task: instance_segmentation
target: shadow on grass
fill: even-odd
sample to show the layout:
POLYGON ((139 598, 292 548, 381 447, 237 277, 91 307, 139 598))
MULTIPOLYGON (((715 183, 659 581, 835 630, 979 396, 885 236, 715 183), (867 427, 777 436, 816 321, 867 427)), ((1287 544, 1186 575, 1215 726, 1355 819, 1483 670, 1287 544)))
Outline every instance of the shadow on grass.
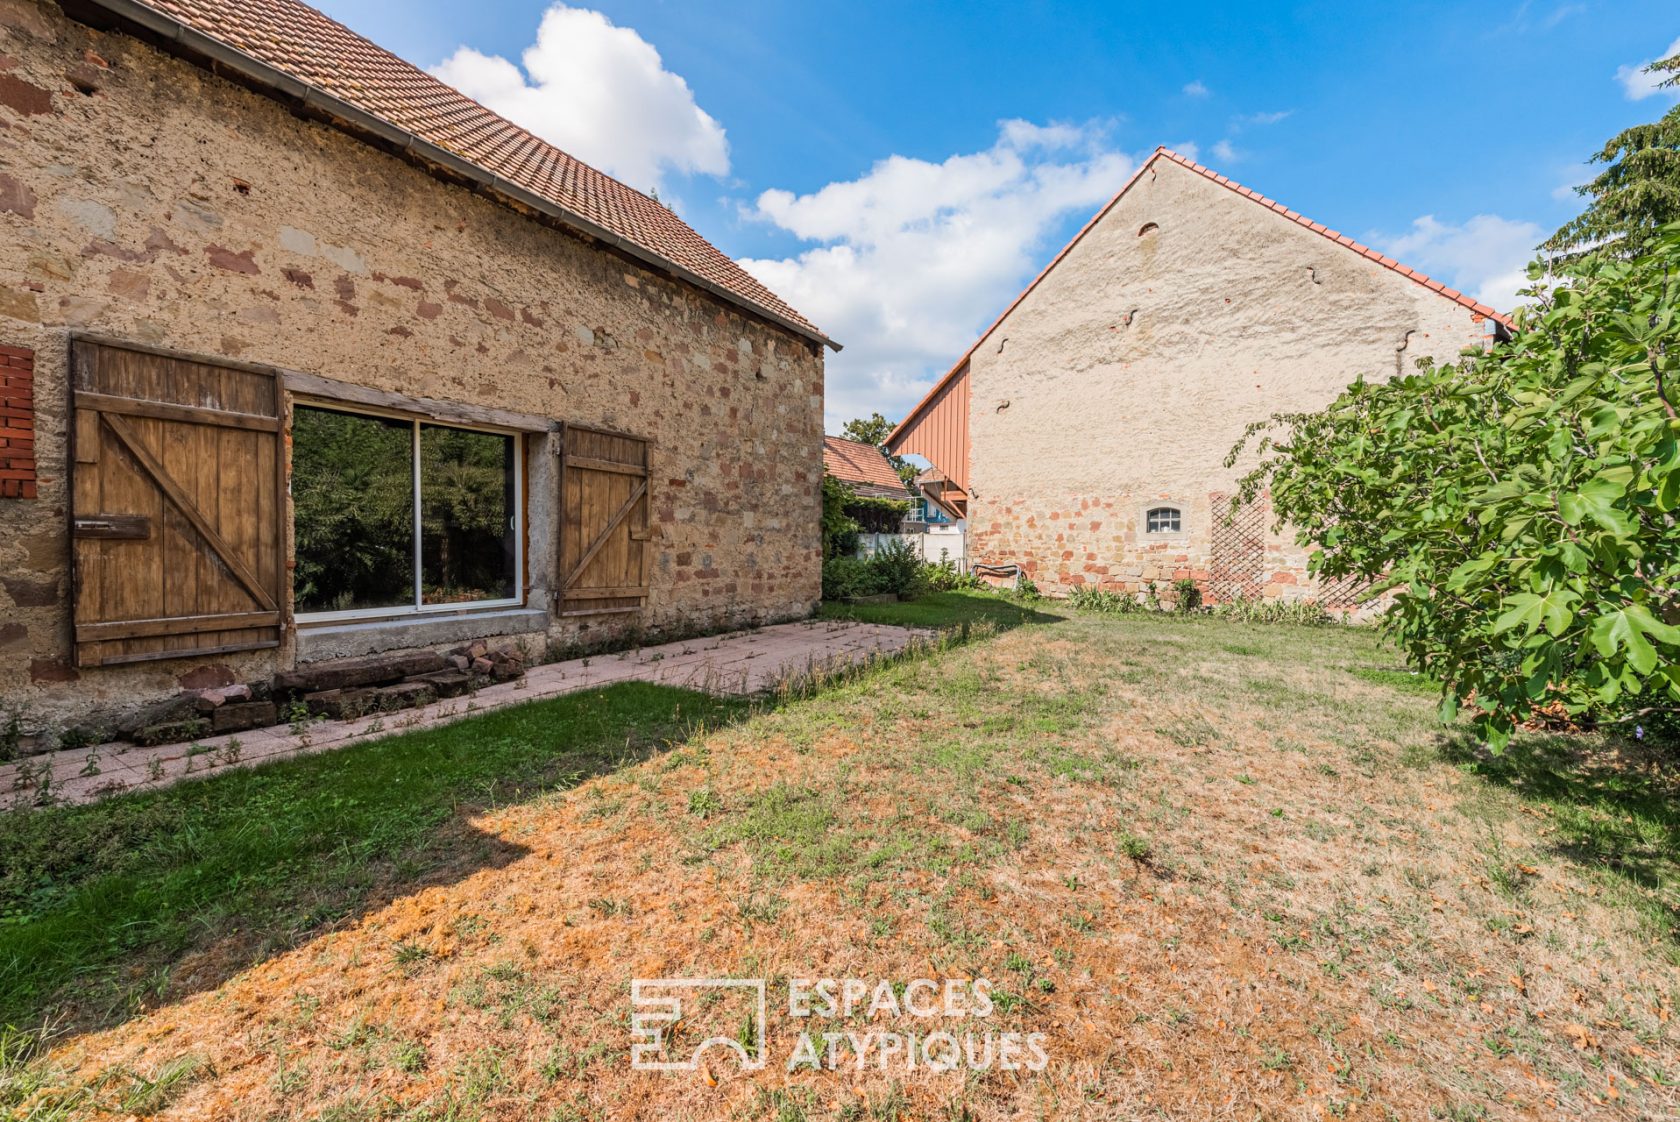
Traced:
POLYGON ((119 796, 90 806, 11 811, 0 815, 0 1025, 37 1026, 49 1020, 68 1032, 116 1024, 141 1011, 217 986, 238 971, 423 888, 458 881, 480 870, 506 866, 528 851, 475 829, 467 820, 482 809, 530 800, 641 761, 708 728, 739 721, 752 712, 751 702, 644 683, 628 683, 501 710, 438 729, 412 732, 322 755, 237 770, 160 791, 119 796))
POLYGON ((1638 745, 1597 734, 1581 736, 1543 735, 1519 736, 1497 756, 1482 748, 1473 733, 1466 729, 1444 734, 1438 742, 1443 759, 1548 808, 1556 830, 1549 844, 1553 852, 1586 868, 1618 877, 1640 890, 1654 920, 1663 928, 1670 942, 1680 948, 1680 761, 1638 745))
POLYGON ((876 604, 822 603, 818 618, 850 620, 876 624, 943 629, 985 624, 1001 631, 1032 623, 1056 623, 1067 617, 1041 610, 1050 606, 1047 602, 1029 602, 1017 600, 996 593, 964 590, 928 593, 914 600, 876 604))

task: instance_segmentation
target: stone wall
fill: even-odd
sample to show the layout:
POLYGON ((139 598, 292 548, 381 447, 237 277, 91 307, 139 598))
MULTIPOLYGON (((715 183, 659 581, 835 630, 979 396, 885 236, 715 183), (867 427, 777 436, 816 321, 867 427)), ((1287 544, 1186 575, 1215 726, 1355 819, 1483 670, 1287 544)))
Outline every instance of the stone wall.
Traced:
MULTIPOLYGON (((635 624, 656 633, 800 617, 818 600, 823 368, 819 349, 724 302, 457 186, 133 39, 91 30, 36 0, 0 0, 0 347, 33 352, 32 495, 0 495, 0 701, 52 718, 168 694, 182 685, 258 677, 294 661, 295 637, 275 652, 77 671, 70 654, 66 359, 71 332, 90 332, 195 354, 264 363, 393 392, 511 410, 653 438, 651 593, 635 624)), ((523 637, 564 641, 600 620, 565 620, 523 637)))
POLYGON ((1427 355, 1443 361, 1486 341, 1488 326, 1468 309, 1170 160, 1160 159, 984 341, 970 358, 971 494, 969 540, 971 559, 981 563, 1019 562, 1043 590, 1060 592, 1085 584, 1129 590, 1189 577, 1219 595, 1303 596, 1313 594, 1304 553, 1287 534, 1271 534, 1269 511, 1252 512, 1239 534, 1222 527, 1230 494, 1253 458, 1228 470, 1222 463, 1248 423, 1277 413, 1321 408, 1358 375, 1388 378, 1427 355), (1184 512, 1181 534, 1146 534, 1145 512, 1156 505, 1174 505, 1184 512))

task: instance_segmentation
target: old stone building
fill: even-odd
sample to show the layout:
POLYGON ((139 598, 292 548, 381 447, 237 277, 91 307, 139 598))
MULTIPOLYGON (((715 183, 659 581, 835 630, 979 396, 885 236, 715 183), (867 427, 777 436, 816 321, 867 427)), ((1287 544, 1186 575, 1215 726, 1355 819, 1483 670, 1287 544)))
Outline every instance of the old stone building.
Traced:
POLYGON ((0 0, 0 704, 52 722, 222 681, 250 681, 309 660, 497 636, 539 646, 631 628, 656 633, 801 617, 818 599, 824 335, 656 201, 593 170, 295 0, 0 0))
POLYGON ((1276 413, 1320 409, 1357 376, 1390 378, 1426 356, 1442 361, 1487 342, 1507 321, 1495 311, 1171 151, 1160 148, 961 358, 887 440, 892 453, 922 455, 944 481, 942 500, 967 517, 971 562, 1020 568, 1048 592, 1088 585, 1132 591, 1192 578, 1208 599, 1314 596, 1346 606, 1353 590, 1315 588, 1290 533, 1276 533, 1264 500, 1228 517, 1229 500, 1248 463, 1222 463, 1248 424, 1276 413))

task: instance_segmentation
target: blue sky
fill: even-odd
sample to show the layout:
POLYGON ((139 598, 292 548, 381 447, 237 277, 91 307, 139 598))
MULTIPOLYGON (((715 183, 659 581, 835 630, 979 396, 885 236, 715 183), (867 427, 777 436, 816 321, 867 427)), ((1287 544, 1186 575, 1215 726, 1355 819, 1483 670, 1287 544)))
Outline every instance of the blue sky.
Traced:
POLYGON ((1508 307, 1530 247, 1579 209, 1567 187, 1585 177, 1583 161, 1620 127, 1659 116, 1675 98, 1649 89, 1633 70, 1680 38, 1680 9, 1670 0, 1540 0, 1469 4, 1229 3, 699 3, 692 0, 606 0, 570 7, 529 0, 461 5, 440 0, 325 0, 323 10, 588 161, 662 198, 847 347, 829 360, 829 426, 874 408, 897 418, 1157 144, 1168 144, 1326 224, 1363 239, 1491 303, 1508 307))

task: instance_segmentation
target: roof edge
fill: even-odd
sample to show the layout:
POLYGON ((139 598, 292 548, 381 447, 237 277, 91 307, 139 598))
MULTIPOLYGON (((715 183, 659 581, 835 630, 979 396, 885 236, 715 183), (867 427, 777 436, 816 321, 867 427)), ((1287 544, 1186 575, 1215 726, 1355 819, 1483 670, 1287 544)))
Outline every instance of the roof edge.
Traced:
POLYGON ((1164 146, 1158 146, 1117 191, 1011 302, 883 441, 890 449, 905 434, 907 429, 944 389, 960 375, 975 352, 1043 280, 1120 201, 1145 172, 1158 160, 1165 158, 1277 213, 1312 231, 1418 283, 1477 314, 1493 320, 1508 329, 1513 325, 1511 318, 1457 291, 1322 224, 1313 222, 1296 212, 1164 146))
POLYGON ((825 441, 839 441, 857 445, 860 447, 873 449, 879 452, 879 446, 865 441, 860 441, 852 438, 825 433, 824 436, 825 441))
POLYGON ((512 203, 538 212, 570 228, 791 333, 838 352, 842 346, 819 331, 793 322, 662 256, 604 228, 572 210, 533 193, 476 164, 252 56, 138 0, 60 0, 67 17, 80 20, 76 10, 98 9, 123 25, 142 27, 163 41, 199 55, 240 75, 254 87, 292 98, 337 120, 328 122, 351 136, 355 133, 345 123, 378 137, 418 160, 441 167, 512 203))
POLYGON ((1511 317, 1431 278, 1427 275, 1377 251, 1350 237, 1314 221, 1271 199, 1172 150, 1162 147, 1151 158, 1163 157, 1220 185, 1386 268, 1412 280, 1476 314, 1495 321, 1509 329, 1513 323, 1511 317))

